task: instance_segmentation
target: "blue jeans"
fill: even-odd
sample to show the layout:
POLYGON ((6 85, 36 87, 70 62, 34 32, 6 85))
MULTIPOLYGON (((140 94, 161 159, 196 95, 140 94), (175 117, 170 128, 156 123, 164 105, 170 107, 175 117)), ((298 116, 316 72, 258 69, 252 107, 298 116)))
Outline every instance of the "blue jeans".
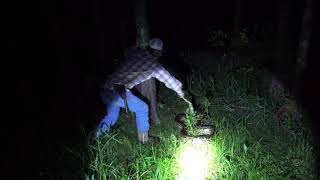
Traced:
MULTIPOLYGON (((106 103, 107 113, 98 125, 96 133, 96 137, 98 137, 103 133, 108 132, 111 126, 115 125, 117 121, 119 116, 120 108, 125 108, 125 102, 114 90, 111 94, 111 95, 109 99, 106 103)), ((147 104, 134 95, 128 90, 126 91, 127 103, 129 111, 134 112, 136 117, 136 123, 137 129, 139 133, 145 133, 149 131, 149 117, 148 115, 149 109, 147 104)))

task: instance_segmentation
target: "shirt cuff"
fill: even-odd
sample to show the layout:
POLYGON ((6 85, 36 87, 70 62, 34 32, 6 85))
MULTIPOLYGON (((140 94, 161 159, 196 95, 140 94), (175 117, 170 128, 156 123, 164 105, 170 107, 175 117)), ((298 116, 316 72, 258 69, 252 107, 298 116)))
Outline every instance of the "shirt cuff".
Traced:
POLYGON ((184 97, 184 93, 180 88, 178 91, 177 89, 177 93, 180 97, 184 97))

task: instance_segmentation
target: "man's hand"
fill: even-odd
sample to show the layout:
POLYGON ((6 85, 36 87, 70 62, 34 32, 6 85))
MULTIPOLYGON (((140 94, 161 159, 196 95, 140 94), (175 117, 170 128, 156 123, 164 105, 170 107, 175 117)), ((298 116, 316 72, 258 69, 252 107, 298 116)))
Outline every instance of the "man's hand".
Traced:
POLYGON ((183 99, 185 95, 183 91, 182 90, 179 94, 178 92, 179 97, 183 99))
POLYGON ((188 104, 189 109, 191 113, 194 113, 194 109, 192 103, 185 98, 184 97, 180 97, 188 104))

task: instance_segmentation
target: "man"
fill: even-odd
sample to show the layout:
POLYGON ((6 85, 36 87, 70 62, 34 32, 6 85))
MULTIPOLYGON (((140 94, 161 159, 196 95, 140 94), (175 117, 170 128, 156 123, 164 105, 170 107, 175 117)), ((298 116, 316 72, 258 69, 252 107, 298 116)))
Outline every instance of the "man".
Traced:
POLYGON ((125 108, 135 113, 136 117, 136 122, 138 133, 138 141, 143 144, 150 142, 152 143, 160 141, 157 137, 149 136, 148 133, 150 125, 149 124, 149 109, 147 104, 136 96, 131 93, 130 89, 143 82, 151 78, 155 78, 166 85, 165 86, 175 91, 180 97, 184 99, 184 93, 182 90, 182 83, 171 75, 157 60, 162 55, 163 43, 161 39, 155 38, 150 40, 148 50, 141 50, 135 47, 128 48, 125 53, 126 60, 106 81, 103 88, 103 100, 107 107, 107 114, 98 125, 96 131, 96 137, 99 137, 101 134, 109 131, 110 127, 115 125, 119 115, 120 108, 125 108))

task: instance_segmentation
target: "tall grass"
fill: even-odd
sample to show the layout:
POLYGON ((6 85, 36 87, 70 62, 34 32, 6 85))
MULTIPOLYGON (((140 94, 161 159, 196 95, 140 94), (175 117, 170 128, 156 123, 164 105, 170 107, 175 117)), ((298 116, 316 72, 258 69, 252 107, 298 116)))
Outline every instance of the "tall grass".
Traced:
POLYGON ((88 153, 89 157, 88 161, 88 165, 85 176, 90 177, 94 176, 94 179, 175 179, 175 174, 174 169, 176 166, 174 154, 176 149, 179 145, 179 141, 175 135, 167 137, 163 134, 159 134, 162 139, 162 143, 156 146, 150 145, 142 145, 132 141, 125 137, 121 137, 117 134, 107 134, 101 139, 92 138, 95 140, 88 145, 88 153))

